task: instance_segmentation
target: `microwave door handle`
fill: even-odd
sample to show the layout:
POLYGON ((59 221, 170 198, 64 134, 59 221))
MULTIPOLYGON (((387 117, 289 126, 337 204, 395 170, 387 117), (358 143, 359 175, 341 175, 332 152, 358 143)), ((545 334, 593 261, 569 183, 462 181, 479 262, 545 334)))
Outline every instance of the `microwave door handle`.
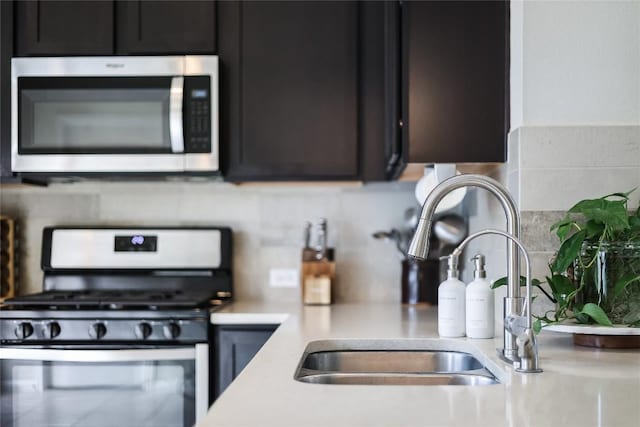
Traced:
POLYGON ((173 77, 171 83, 169 103, 169 128, 171 147, 171 151, 174 153, 184 153, 183 122, 183 95, 184 77, 173 77))

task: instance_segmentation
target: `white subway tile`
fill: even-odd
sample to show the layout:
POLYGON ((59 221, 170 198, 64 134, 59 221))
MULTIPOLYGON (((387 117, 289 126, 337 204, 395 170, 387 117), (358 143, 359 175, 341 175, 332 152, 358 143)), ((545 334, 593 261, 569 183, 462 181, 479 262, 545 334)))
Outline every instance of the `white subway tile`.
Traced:
POLYGON ((520 157, 520 168, 524 169, 577 168, 608 167, 640 167, 640 126, 594 126, 566 127, 558 126, 556 127, 524 127, 520 129, 519 141, 520 157))
MULTIPOLYGON (((563 169, 524 169, 520 171, 520 210, 567 210, 577 202, 583 199, 595 198, 616 192, 627 191, 640 186, 640 167, 623 167, 617 168, 563 169)), ((640 199, 640 189, 631 194, 630 207, 637 207, 640 199)))

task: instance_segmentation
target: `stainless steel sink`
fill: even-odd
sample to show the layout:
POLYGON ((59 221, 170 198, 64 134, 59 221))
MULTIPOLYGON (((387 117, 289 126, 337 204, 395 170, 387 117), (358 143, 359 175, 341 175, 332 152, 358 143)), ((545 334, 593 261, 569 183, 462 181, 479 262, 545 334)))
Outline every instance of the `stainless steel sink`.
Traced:
POLYGON ((324 351, 307 354, 301 368, 319 371, 362 373, 382 372, 389 373, 451 373, 482 369, 483 365, 471 355, 466 353, 449 351, 384 351, 373 350, 369 351, 324 351))
POLYGON ((498 381, 492 376, 488 374, 484 375, 480 374, 415 374, 405 373, 401 374, 389 373, 335 373, 329 373, 311 374, 303 376, 297 379, 302 382, 317 384, 340 384, 363 385, 464 385, 473 386, 498 384, 498 381))
POLYGON ((313 351, 305 353, 295 373, 295 379, 302 382, 314 384, 388 385, 460 385, 475 386, 496 384, 500 382, 472 354, 456 351, 428 350, 416 350, 340 349, 342 350, 313 351))

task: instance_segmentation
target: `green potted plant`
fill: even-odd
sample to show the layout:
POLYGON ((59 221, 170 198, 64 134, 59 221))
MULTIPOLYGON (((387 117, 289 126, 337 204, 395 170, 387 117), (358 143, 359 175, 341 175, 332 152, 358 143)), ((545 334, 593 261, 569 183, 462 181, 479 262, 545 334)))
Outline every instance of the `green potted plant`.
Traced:
MULTIPOLYGON (((597 324, 607 326, 621 324, 633 327, 640 327, 640 207, 632 212, 628 209, 629 192, 612 194, 596 199, 582 200, 569 209, 564 218, 551 226, 550 232, 555 232, 561 243, 554 259, 549 265, 550 274, 544 280, 532 279, 532 285, 538 287, 555 305, 555 309, 536 317, 533 328, 537 333, 542 326, 561 322, 572 319, 578 324, 597 324), (545 283, 550 293, 544 288, 545 283)), ((507 278, 501 278, 494 283, 493 288, 505 285, 507 278)))

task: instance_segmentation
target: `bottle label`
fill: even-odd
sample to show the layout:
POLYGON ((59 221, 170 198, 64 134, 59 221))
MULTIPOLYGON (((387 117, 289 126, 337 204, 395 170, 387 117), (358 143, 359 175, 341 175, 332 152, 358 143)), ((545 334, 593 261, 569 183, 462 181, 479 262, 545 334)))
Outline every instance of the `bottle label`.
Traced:
POLYGON ((466 335, 472 338, 490 338, 494 336, 494 303, 492 294, 485 294, 475 295, 467 292, 466 299, 466 335))
POLYGON ((439 292, 438 311, 438 327, 439 335, 446 337, 461 337, 465 335, 465 303, 464 298, 460 295, 443 292, 439 292))

